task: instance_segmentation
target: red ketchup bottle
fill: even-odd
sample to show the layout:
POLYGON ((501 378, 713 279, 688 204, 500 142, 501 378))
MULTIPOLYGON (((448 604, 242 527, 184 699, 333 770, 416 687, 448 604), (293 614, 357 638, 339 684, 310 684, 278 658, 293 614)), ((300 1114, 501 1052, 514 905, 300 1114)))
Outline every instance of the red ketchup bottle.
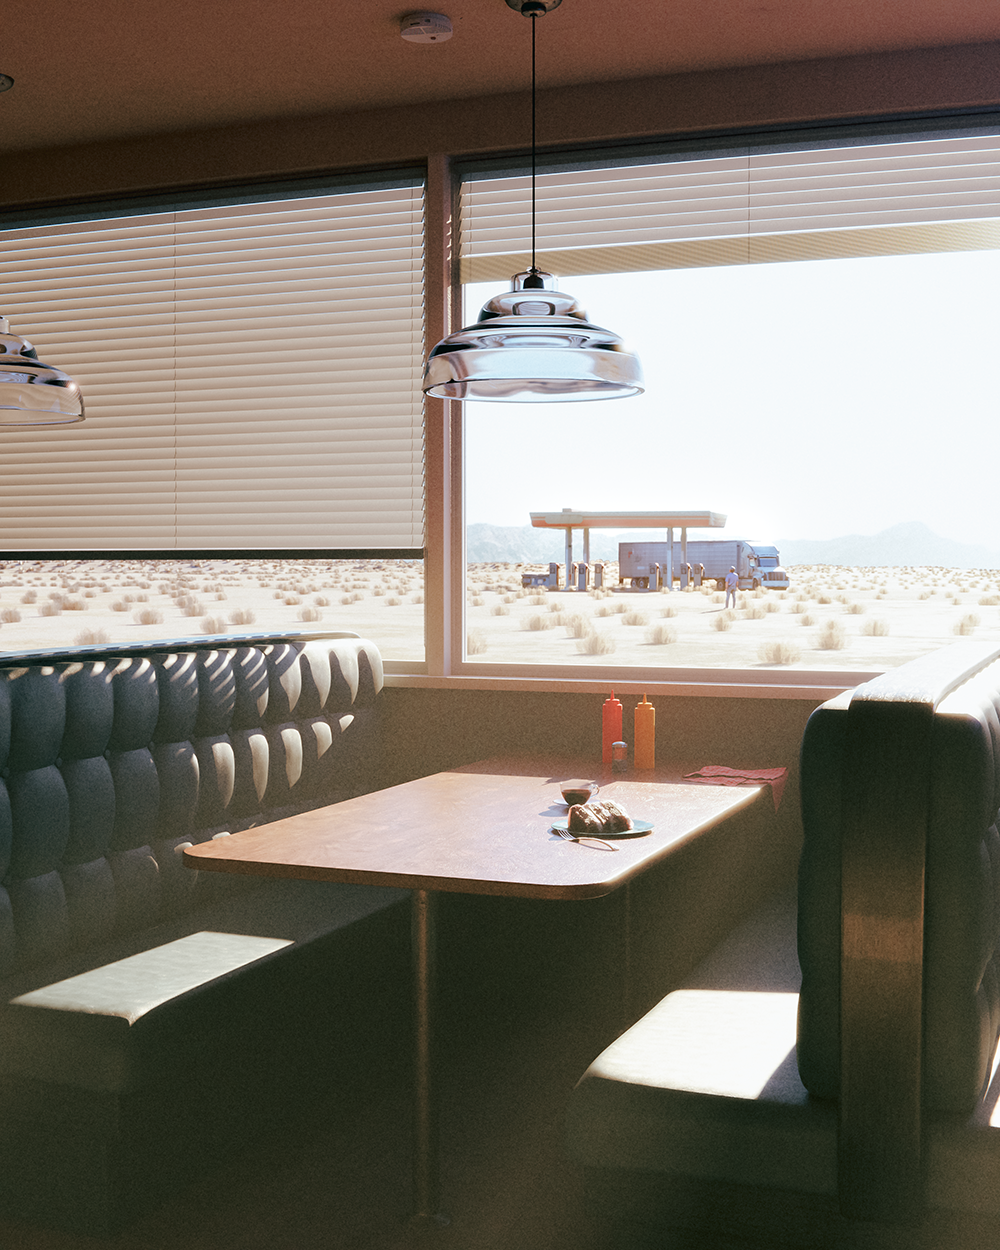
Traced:
POLYGON ((612 690, 610 697, 604 703, 602 709, 602 759, 605 766, 610 767, 612 763, 612 744, 622 739, 622 703, 616 699, 612 690))

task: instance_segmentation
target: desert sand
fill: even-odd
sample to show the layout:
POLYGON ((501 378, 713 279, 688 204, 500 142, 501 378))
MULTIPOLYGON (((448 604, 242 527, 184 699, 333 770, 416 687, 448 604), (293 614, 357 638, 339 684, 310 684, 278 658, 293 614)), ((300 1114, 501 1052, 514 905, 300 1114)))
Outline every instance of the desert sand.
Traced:
MULTIPOLYGON (((790 569, 791 589, 740 593, 736 610, 726 611, 714 584, 688 592, 642 591, 618 586, 616 565, 605 566, 605 590, 526 590, 521 575, 542 566, 478 563, 468 568, 467 627, 469 658, 496 663, 574 664, 866 671, 892 667, 959 637, 970 636, 1000 645, 1000 571, 941 568, 846 568, 834 566, 797 566, 790 569)), ((5 561, 0 562, 0 654, 44 648, 309 629, 352 630, 375 641, 387 659, 423 659, 423 572, 420 562, 379 560, 221 561, 5 561)))

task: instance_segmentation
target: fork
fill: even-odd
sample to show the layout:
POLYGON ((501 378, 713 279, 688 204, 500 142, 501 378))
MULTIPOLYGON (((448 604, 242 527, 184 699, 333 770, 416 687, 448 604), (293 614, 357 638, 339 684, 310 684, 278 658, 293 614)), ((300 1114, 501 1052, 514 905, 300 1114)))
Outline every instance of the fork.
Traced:
POLYGON ((613 851, 619 851, 619 847, 599 838, 588 835, 579 836, 575 835, 568 830, 564 830, 554 826, 550 828, 550 832, 557 834, 560 838, 598 849, 613 851))

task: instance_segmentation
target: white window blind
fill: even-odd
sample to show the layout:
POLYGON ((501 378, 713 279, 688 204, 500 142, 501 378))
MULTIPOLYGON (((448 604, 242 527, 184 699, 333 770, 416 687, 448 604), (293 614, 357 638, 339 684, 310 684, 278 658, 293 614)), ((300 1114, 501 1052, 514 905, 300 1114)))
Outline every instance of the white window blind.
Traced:
MULTIPOLYGON (((563 275, 1000 247, 1000 135, 871 143, 863 145, 675 160, 639 166, 546 173, 538 175, 537 242, 539 268, 563 275)), ((462 282, 504 281, 530 263, 530 178, 492 177, 465 181, 462 198, 461 273, 462 282)))
POLYGON ((82 385, 87 420, 77 427, 0 432, 0 545, 7 550, 228 549, 411 549, 423 547, 422 404, 422 186, 404 185, 57 225, 0 231, 0 310, 45 360, 67 371, 82 385))

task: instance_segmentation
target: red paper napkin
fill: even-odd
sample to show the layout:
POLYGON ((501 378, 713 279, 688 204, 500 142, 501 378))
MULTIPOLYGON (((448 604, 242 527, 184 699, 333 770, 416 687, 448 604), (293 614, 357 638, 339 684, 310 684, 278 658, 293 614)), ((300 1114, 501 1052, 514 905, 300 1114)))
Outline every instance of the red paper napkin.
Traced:
POLYGON ((728 785, 732 786, 770 784, 775 810, 779 807, 788 772, 786 767, 754 769, 738 769, 717 765, 707 765, 692 773, 686 774, 684 778, 703 784, 728 785))

